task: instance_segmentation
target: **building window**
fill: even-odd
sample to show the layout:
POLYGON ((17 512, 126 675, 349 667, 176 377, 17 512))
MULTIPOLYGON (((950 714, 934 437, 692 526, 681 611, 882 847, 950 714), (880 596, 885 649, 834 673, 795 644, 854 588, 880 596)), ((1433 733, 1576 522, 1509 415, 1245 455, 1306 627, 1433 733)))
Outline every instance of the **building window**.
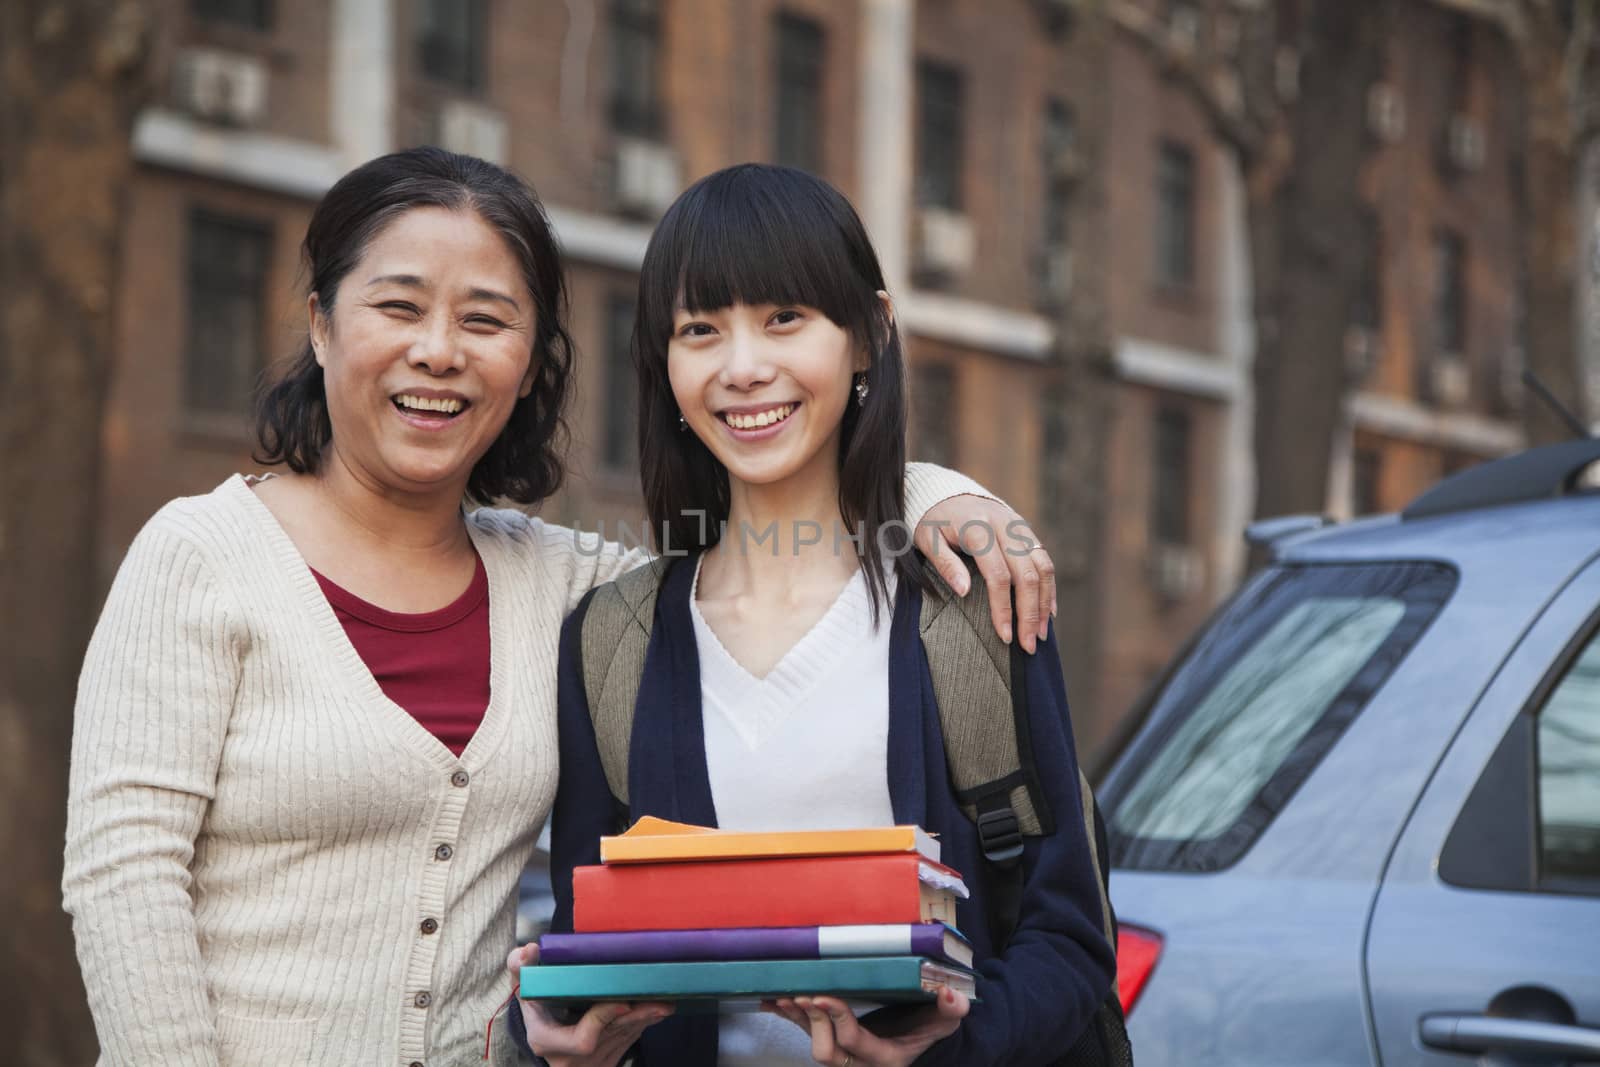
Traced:
POLYGON ((1383 259, 1381 227, 1377 212, 1369 208, 1362 213, 1363 263, 1357 285, 1351 316, 1352 324, 1374 333, 1380 332, 1383 317, 1381 274, 1383 259))
POLYGON ((1162 142, 1159 147, 1157 164, 1156 259, 1156 278, 1160 284, 1170 286, 1188 286, 1194 279, 1195 183, 1193 153, 1188 147, 1171 142, 1162 142))
POLYGON ((251 410, 254 386, 265 365, 265 290, 271 238, 270 227, 260 223, 196 211, 191 215, 188 238, 188 315, 184 401, 187 410, 204 414, 245 415, 251 410))
POLYGON ((1076 128, 1071 108, 1057 97, 1046 101, 1043 118, 1041 142, 1043 196, 1040 256, 1041 260, 1037 273, 1040 303, 1046 307, 1059 307, 1064 304, 1071 281, 1069 215, 1072 191, 1076 178, 1076 128))
POLYGON ((1038 488, 1040 516, 1049 528, 1058 535, 1065 527, 1069 505, 1066 474, 1069 447, 1068 392, 1064 386, 1053 385, 1045 389, 1041 397, 1040 419, 1041 423, 1038 488))
POLYGON ((954 432, 955 410, 955 370, 947 364, 932 363, 919 365, 914 372, 914 410, 916 429, 916 446, 921 460, 949 467, 956 464, 956 444, 954 432))
POLYGON ((616 293, 608 301, 605 329, 604 435, 602 445, 603 466, 616 470, 630 471, 637 469, 637 386, 631 351, 631 337, 635 312, 635 301, 631 295, 616 293))
POLYGON ((264 31, 271 29, 273 18, 273 0, 192 0, 191 10, 197 17, 213 22, 226 23, 253 30, 264 31))
POLYGON ((818 174, 821 169, 821 112, 824 33, 815 21, 788 14, 780 14, 775 18, 776 114, 776 162, 818 174))
POLYGON ((1351 496, 1352 514, 1357 517, 1377 514, 1383 511, 1381 496, 1382 456, 1376 448, 1357 448, 1354 452, 1352 462, 1351 496))
POLYGON ((1191 418, 1186 410, 1174 407, 1163 407, 1157 410, 1154 441, 1151 514, 1151 538, 1156 545, 1187 545, 1190 539, 1189 508, 1190 504, 1192 435, 1191 418))
POLYGON ((1435 349, 1437 354, 1453 358, 1460 357, 1466 350, 1465 303, 1465 248, 1463 239, 1454 231, 1442 230, 1435 234, 1434 247, 1435 272, 1434 325, 1435 349))
POLYGON ((919 205, 957 211, 962 207, 963 105, 963 86, 961 73, 953 67, 930 61, 921 61, 917 67, 917 200, 919 205))
POLYGON ((659 94, 660 36, 660 6, 658 0, 614 0, 611 6, 612 76, 611 118, 613 127, 620 134, 657 139, 661 132, 661 110, 659 94))
POLYGON ((480 92, 486 83, 486 0, 419 0, 417 8, 418 45, 422 72, 430 79, 466 92, 480 92))

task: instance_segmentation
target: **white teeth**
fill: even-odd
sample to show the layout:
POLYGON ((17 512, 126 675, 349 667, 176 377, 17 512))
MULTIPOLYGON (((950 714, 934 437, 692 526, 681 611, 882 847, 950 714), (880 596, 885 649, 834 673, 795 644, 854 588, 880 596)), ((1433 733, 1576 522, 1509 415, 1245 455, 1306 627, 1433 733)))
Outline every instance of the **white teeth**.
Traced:
POLYGON ((421 411, 431 411, 454 415, 463 409, 463 404, 461 400, 456 398, 440 398, 424 397, 402 394, 395 398, 396 402, 403 408, 421 411))
POLYGON ((739 429, 756 429, 768 426, 787 418, 793 411, 796 405, 788 404, 754 414, 725 413, 724 417, 730 426, 739 429))

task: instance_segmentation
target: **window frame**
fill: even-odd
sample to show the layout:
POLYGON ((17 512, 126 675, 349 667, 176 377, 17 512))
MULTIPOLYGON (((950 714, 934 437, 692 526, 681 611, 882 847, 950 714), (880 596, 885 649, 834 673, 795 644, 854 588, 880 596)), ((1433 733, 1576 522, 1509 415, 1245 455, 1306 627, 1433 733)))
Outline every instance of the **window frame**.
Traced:
POLYGON ((424 35, 424 29, 435 21, 427 15, 434 0, 413 0, 413 40, 418 72, 426 82, 476 97, 485 93, 489 80, 489 0, 449 0, 441 5, 466 20, 467 31, 463 61, 464 67, 460 74, 430 68, 428 43, 431 38, 424 35))
POLYGON ((1453 566, 1430 560, 1399 559, 1277 564, 1254 578, 1209 622, 1148 695, 1141 710, 1139 730, 1124 742, 1102 790, 1101 805, 1106 815, 1112 865, 1117 868, 1172 873, 1212 873, 1229 868, 1242 860, 1404 661, 1415 650, 1449 602, 1459 584, 1459 573, 1453 566), (1210 693, 1236 657, 1238 647, 1251 647, 1294 607, 1316 593, 1315 583, 1271 614, 1256 618, 1259 608, 1287 582, 1334 583, 1342 574, 1357 577, 1356 588, 1374 589, 1412 576, 1401 618, 1338 692, 1241 810, 1232 824, 1215 837, 1183 840, 1139 837, 1120 831, 1115 814, 1151 758, 1166 747, 1198 704, 1191 699, 1178 711, 1163 698, 1198 670, 1190 695, 1210 693), (1209 647, 1219 625, 1237 618, 1243 628, 1219 648, 1209 647))
POLYGON ((601 466, 609 472, 636 475, 638 470, 637 418, 638 394, 631 353, 631 329, 636 313, 636 300, 633 294, 617 289, 606 296, 604 328, 605 346, 603 389, 608 401, 604 409, 599 455, 601 466), (616 402, 619 382, 626 391, 621 411, 616 402), (626 322, 627 328, 619 330, 619 324, 626 322))
POLYGON ((825 152, 823 126, 828 49, 826 28, 818 20, 787 10, 778 10, 772 17, 774 102, 773 159, 779 164, 818 174, 822 172, 825 152), (804 129, 797 133, 796 125, 804 129))
POLYGON ((608 6, 609 58, 608 116, 611 132, 621 136, 659 142, 664 131, 664 111, 662 91, 663 26, 662 0, 612 0, 608 6), (648 69, 644 78, 623 79, 623 69, 626 59, 638 55, 646 56, 648 69))
POLYGON ((1194 148, 1186 142, 1162 137, 1158 142, 1155 173, 1156 205, 1154 216, 1156 231, 1155 263, 1154 278, 1159 287, 1187 291, 1194 286, 1197 278, 1198 205, 1198 158, 1194 148), (1184 164, 1180 172, 1168 166, 1180 161, 1184 164))
MULTIPOLYGON (((251 390, 270 363, 268 337, 269 306, 275 235, 273 221, 259 217, 238 215, 197 204, 189 208, 185 224, 184 269, 185 314, 180 409, 187 418, 202 420, 248 418, 251 413, 251 390), (197 258, 197 236, 202 224, 223 227, 259 240, 260 254, 252 297, 256 313, 252 339, 253 365, 246 373, 250 385, 239 406, 211 406, 198 402, 194 377, 203 339, 198 336, 202 319, 200 294, 208 290, 219 293, 222 289, 217 268, 203 269, 197 258)), ((233 299, 245 295, 244 287, 230 285, 225 295, 233 299)))
POLYGON ((276 0, 250 0, 254 11, 250 18, 240 18, 233 10, 238 4, 228 4, 229 11, 219 10, 206 0, 190 0, 188 7, 191 16, 209 25, 227 26, 259 33, 269 33, 274 30, 276 19, 276 0))
POLYGON ((919 57, 915 66, 915 200, 919 207, 941 209, 960 214, 964 209, 965 198, 963 186, 966 176, 967 77, 960 66, 934 57, 919 57), (935 99, 947 91, 946 97, 935 99))
POLYGON ((1538 723, 1552 696, 1587 649, 1600 640, 1600 609, 1596 609, 1579 625, 1551 663, 1507 729, 1454 820, 1440 852, 1439 875, 1443 882, 1465 890, 1600 898, 1600 878, 1564 877, 1547 878, 1543 871, 1538 751, 1538 723))

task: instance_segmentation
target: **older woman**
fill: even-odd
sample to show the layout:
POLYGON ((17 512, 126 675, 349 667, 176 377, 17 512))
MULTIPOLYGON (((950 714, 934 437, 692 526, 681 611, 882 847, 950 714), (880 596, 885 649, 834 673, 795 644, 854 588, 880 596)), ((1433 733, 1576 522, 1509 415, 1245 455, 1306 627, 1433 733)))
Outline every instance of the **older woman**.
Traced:
MULTIPOLYGON (((560 622, 583 593, 642 559, 514 511, 462 507, 502 499, 533 505, 561 482, 561 417, 572 367, 559 254, 536 197, 520 180, 487 162, 421 148, 373 160, 340 180, 317 207, 304 242, 310 280, 308 345, 261 407, 262 458, 290 472, 266 479, 234 476, 209 494, 168 503, 129 548, 86 656, 76 708, 64 888, 105 1062, 135 1064, 461 1063, 479 1057, 483 1027, 504 995, 502 961, 513 934, 513 887, 549 809, 557 778, 555 703, 560 622)), ((936 467, 908 475, 909 514, 967 485, 936 467)), ((1004 525, 1015 516, 994 502, 966 495, 930 517, 1004 525)), ((989 566, 1032 572, 1033 560, 996 554, 989 566)), ((1053 589, 1035 579, 1028 603, 1053 600, 1053 589)))

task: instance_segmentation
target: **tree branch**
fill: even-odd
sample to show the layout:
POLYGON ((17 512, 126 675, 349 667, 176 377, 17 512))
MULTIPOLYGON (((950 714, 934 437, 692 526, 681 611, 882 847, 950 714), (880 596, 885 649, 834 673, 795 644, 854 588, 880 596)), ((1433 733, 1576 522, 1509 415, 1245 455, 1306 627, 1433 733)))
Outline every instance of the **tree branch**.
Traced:
POLYGON ((1206 114, 1219 138, 1244 159, 1255 156, 1262 148, 1268 134, 1262 125, 1252 120, 1238 93, 1226 94, 1218 70, 1208 68, 1197 56, 1176 48, 1165 32, 1162 22, 1143 9, 1127 0, 1108 0, 1105 10, 1112 23, 1148 54, 1162 72, 1175 77, 1206 114))

